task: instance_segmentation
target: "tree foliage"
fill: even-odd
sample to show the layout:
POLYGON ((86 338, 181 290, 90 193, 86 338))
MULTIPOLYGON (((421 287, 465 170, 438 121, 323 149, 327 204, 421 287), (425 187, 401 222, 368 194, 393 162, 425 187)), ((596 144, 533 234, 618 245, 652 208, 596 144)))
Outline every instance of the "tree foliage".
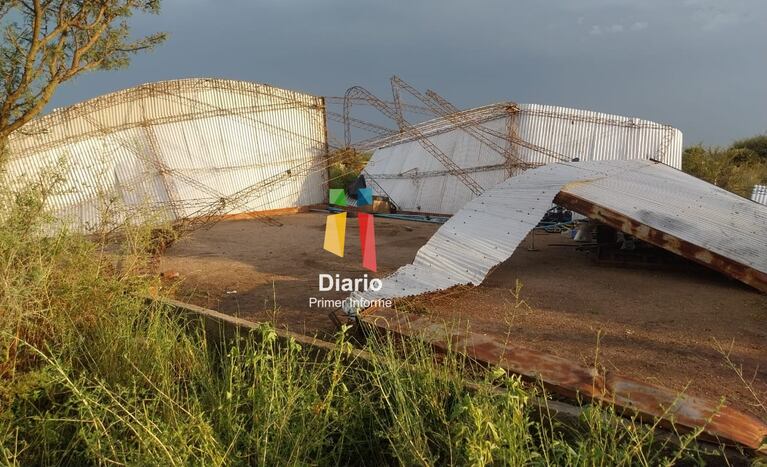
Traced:
POLYGON ((329 168, 329 187, 347 189, 358 177, 371 157, 371 154, 367 152, 359 152, 353 149, 347 148, 337 150, 330 155, 330 158, 335 161, 329 168))
POLYGON ((767 161, 767 135, 761 135, 736 141, 732 145, 732 149, 747 149, 752 151, 759 155, 764 161, 767 161))
POLYGON ((0 0, 0 24, 3 36, 0 45, 0 142, 43 110, 60 84, 86 71, 115 69, 126 66, 134 53, 153 48, 165 40, 165 34, 158 33, 138 38, 131 38, 128 20, 135 13, 159 13, 160 0, 0 0))
POLYGON ((767 183, 767 136, 757 136, 752 138, 737 141, 728 148, 708 148, 698 145, 685 149, 683 156, 683 171, 744 197, 749 197, 754 185, 767 183))

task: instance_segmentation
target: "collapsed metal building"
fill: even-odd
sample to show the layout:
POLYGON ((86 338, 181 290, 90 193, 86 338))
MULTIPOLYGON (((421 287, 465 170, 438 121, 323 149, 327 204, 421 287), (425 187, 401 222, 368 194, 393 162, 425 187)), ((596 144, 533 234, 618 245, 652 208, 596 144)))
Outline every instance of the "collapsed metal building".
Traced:
POLYGON ((564 161, 588 161, 650 159, 680 169, 682 156, 682 133, 673 127, 635 118, 547 105, 501 103, 460 112, 460 119, 472 125, 472 132, 457 125, 453 118, 440 117, 419 125, 420 135, 401 134, 366 143, 375 150, 365 170, 367 177, 374 180, 379 194, 390 197, 401 211, 453 215, 476 196, 422 145, 424 137, 439 148, 483 189, 488 189, 529 167, 564 161))
POLYGON ((763 292, 767 292, 767 251, 763 244, 763 235, 767 228, 767 207, 757 204, 663 164, 644 160, 557 163, 530 170, 497 185, 470 202, 447 221, 419 251, 412 264, 406 265, 384 279, 381 290, 364 292, 360 298, 371 301, 383 298, 409 297, 465 284, 479 285, 496 266, 509 258, 529 232, 533 230, 554 202, 618 230, 739 280, 763 292))
MULTIPOLYGON (((431 91, 427 93, 433 100, 428 110, 438 117, 412 126, 402 118, 398 94, 393 102, 384 102, 359 87, 343 99, 345 108, 342 116, 327 111, 324 98, 256 83, 215 79, 186 79, 147 84, 98 97, 51 113, 29 123, 9 137, 10 160, 3 175, 5 183, 15 187, 55 171, 63 180, 48 200, 55 217, 77 231, 90 232, 127 221, 199 222, 229 214, 267 212, 325 203, 329 166, 335 162, 328 140, 327 119, 340 117, 348 128, 350 123, 373 129, 377 126, 351 118, 348 107, 352 100, 364 101, 397 121, 399 130, 386 130, 376 138, 353 146, 360 151, 376 148, 364 172, 377 194, 386 197, 401 211, 453 214, 476 195, 523 170, 561 160, 655 159, 677 168, 681 165, 682 133, 669 126, 638 119, 558 107, 502 103, 461 111, 431 91)), ((423 99, 419 92, 395 76, 392 82, 423 99)), ((347 133, 346 146, 352 145, 347 133)))
MULTIPOLYGON (((374 151, 363 173, 377 194, 388 198, 401 211, 453 215, 419 251, 414 261, 384 279, 381 291, 364 293, 364 299, 408 297, 464 284, 478 285, 499 264, 506 260, 554 202, 611 227, 737 279, 763 292, 767 291, 767 252, 763 246, 763 233, 767 228, 767 207, 748 201, 681 172, 682 136, 678 129, 650 121, 567 108, 507 102, 461 111, 430 91, 425 96, 395 77, 393 102, 384 102, 361 88, 352 88, 343 99, 344 114, 327 112, 324 98, 255 83, 208 79, 180 80, 148 84, 96 98, 36 119, 12 135, 4 183, 18 186, 57 170, 63 177, 62 185, 48 200, 55 215, 71 227, 86 232, 129 220, 146 220, 202 222, 229 214, 271 212, 327 202, 328 167, 340 158, 329 150, 327 118, 337 119, 346 125, 345 144, 336 148, 374 151), (415 125, 405 121, 397 88, 421 97, 435 118, 415 125), (347 105, 352 102, 371 104, 398 124, 394 131, 350 117, 347 105), (348 129, 352 124, 379 132, 376 138, 352 145, 348 129)), ((448 342, 462 344, 472 358, 542 382, 567 398, 586 396, 607 401, 643 415, 675 421, 689 428, 704 426, 710 435, 759 450, 767 431, 763 422, 728 408, 722 411, 709 401, 687 398, 677 402, 673 393, 613 374, 601 375, 567 361, 471 333, 435 338, 438 325, 415 313, 403 318, 388 310, 369 310, 360 317, 379 327, 404 333, 405 323, 430 331, 436 348, 448 342)))
POLYGON ((166 221, 225 214, 283 209, 320 203, 325 200, 327 142, 323 98, 255 83, 214 79, 186 79, 147 84, 98 97, 33 120, 9 137, 9 158, 3 182, 17 186, 50 173, 60 175, 63 180, 48 200, 53 213, 71 228, 85 232, 132 219, 166 221))
MULTIPOLYGON (((152 83, 98 97, 33 120, 9 138, 10 160, 3 175, 5 183, 17 186, 55 171, 62 175, 62 183, 48 200, 55 216, 72 228, 87 232, 129 220, 202 223, 230 214, 271 212, 327 202, 328 168, 338 156, 329 151, 327 121, 330 117, 324 98, 255 83, 212 79, 191 79, 152 83)), ((343 99, 346 148, 350 147, 351 101, 368 103, 396 122, 399 129, 354 146, 359 150, 375 148, 363 172, 377 194, 387 197, 399 210, 454 215, 461 219, 488 190, 499 191, 527 180, 527 171, 540 166, 571 167, 574 175, 588 169, 597 174, 623 166, 609 161, 625 161, 628 166, 657 167, 642 190, 665 192, 667 204, 678 199, 688 203, 666 212, 677 224, 648 226, 668 235, 696 203, 689 197, 699 192, 707 207, 719 206, 719 211, 699 215, 695 229, 720 217, 726 221, 704 241, 692 242, 698 249, 730 259, 729 250, 713 251, 709 240, 742 245, 745 252, 754 238, 742 213, 750 213, 759 225, 763 218, 726 191, 703 189, 707 184, 675 170, 681 168, 682 134, 673 127, 640 119, 551 106, 502 103, 461 111, 432 91, 423 94, 397 77, 392 78, 393 102, 385 102, 360 87, 351 88, 343 99), (436 118, 412 125, 404 119, 399 89, 417 97, 436 118), (729 242, 732 230, 740 236, 729 242)), ((568 197, 567 191, 550 185, 551 180, 535 178, 534 185, 545 190, 535 206, 524 204, 524 193, 503 200, 503 208, 539 220, 536 212, 556 200, 591 218, 605 217, 568 197)), ((462 258, 452 258, 459 268, 444 262, 445 254, 426 259, 431 240, 415 260, 442 271, 442 280, 452 283, 479 283, 486 273, 468 277, 456 270, 482 265, 482 258, 471 258, 472 250, 462 250, 462 258)), ((739 268, 721 265, 727 262, 719 259, 704 262, 763 291, 765 267, 760 263, 744 280, 739 268)), ((626 197, 636 182, 613 176, 609 198, 626 197)), ((660 199, 634 222, 648 224, 642 217, 657 215, 664 209, 660 199)), ((736 258, 742 266, 760 258, 758 250, 736 258)), ((416 286, 415 276, 404 279, 411 284, 402 290, 436 290, 440 287, 416 286)), ((667 242, 657 245, 686 256, 682 249, 667 242)), ((470 228, 480 228, 470 214, 465 222, 470 228)), ((513 251, 521 237, 500 250, 513 251)), ((442 230, 431 241, 439 241, 442 230)))

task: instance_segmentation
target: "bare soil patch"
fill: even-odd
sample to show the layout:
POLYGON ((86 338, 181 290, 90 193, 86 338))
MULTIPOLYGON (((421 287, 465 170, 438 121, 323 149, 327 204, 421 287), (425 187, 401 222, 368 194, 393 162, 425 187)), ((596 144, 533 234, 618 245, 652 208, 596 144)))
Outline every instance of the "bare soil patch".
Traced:
MULTIPOLYGON (((536 234, 536 251, 528 251, 529 239, 478 288, 463 287, 417 299, 413 306, 481 333, 508 336, 508 340, 565 357, 586 365, 593 365, 599 336, 599 363, 609 369, 653 383, 713 400, 725 396, 727 401, 764 419, 767 415, 753 406, 753 398, 716 348, 716 341, 731 351, 731 359, 740 366, 762 400, 767 399, 767 297, 735 281, 701 267, 688 267, 681 270, 653 270, 595 265, 586 252, 575 250, 575 243, 557 234, 536 234), (513 293, 518 280, 522 287, 518 297, 513 293)), ((170 248, 160 262, 161 272, 179 272, 180 280, 176 294, 179 299, 255 321, 272 321, 293 331, 329 337, 335 328, 327 316, 329 309, 308 308, 309 296, 341 300, 347 293, 318 292, 318 273, 330 273, 353 278, 363 276, 356 218, 349 218, 344 259, 323 251, 325 213, 311 213, 279 217, 281 228, 255 220, 228 221, 196 232, 170 248)), ((413 260, 418 249, 428 240, 439 225, 377 218, 376 227, 379 271, 369 277, 382 277, 413 260)))
POLYGON ((742 366, 744 374, 763 402, 767 401, 767 297, 740 283, 696 265, 683 266, 678 270, 652 270, 596 265, 585 251, 576 251, 576 243, 557 234, 536 234, 535 246, 538 251, 529 251, 530 238, 525 241, 508 261, 499 266, 479 288, 463 287, 417 299, 410 305, 479 333, 508 337, 509 341, 572 359, 585 365, 593 365, 595 361, 606 368, 655 384, 714 400, 724 397, 735 406, 765 419, 767 412, 754 406, 755 400, 717 349, 719 344, 729 351, 733 362, 742 366), (514 296, 517 280, 522 289, 514 296))
POLYGON ((314 335, 329 336, 336 330, 327 315, 331 308, 309 308, 309 298, 344 299, 349 293, 318 292, 318 274, 339 274, 343 278, 382 277, 413 260, 417 251, 440 226, 436 224, 376 218, 375 223, 378 265, 378 271, 373 273, 362 268, 357 218, 349 218, 347 224, 345 256, 341 258, 323 250, 326 213, 304 213, 277 217, 282 226, 271 225, 259 220, 223 221, 206 230, 199 230, 182 239, 166 251, 160 262, 160 272, 167 273, 179 272, 179 281, 176 297, 188 302, 254 321, 272 321, 293 331, 314 335))

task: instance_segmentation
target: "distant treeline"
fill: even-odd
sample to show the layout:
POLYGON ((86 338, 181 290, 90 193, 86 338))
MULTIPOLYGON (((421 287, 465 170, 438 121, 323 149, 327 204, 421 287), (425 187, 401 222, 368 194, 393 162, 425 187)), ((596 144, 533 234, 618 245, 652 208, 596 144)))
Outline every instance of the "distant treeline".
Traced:
POLYGON ((753 186, 757 184, 767 184, 767 134, 736 141, 729 147, 725 148, 696 145, 684 149, 682 169, 688 173, 729 191, 745 197, 750 198, 753 186))

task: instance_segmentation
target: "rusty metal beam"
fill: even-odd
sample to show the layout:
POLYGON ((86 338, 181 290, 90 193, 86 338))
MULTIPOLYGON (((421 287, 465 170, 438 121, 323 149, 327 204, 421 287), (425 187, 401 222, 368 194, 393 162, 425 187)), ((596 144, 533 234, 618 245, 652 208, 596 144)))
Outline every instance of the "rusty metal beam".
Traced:
POLYGON ((736 279, 762 292, 767 293, 767 274, 706 249, 659 230, 655 229, 615 211, 597 205, 585 199, 569 193, 563 189, 554 199, 555 203, 594 219, 646 242, 669 251, 736 279))
POLYGON ((541 382, 548 391, 567 398, 586 398, 614 405, 619 413, 637 416, 648 421, 660 419, 663 425, 682 431, 691 431, 703 426, 702 439, 732 446, 746 447, 756 453, 767 454, 767 425, 754 417, 727 406, 705 399, 683 395, 668 389, 648 384, 611 372, 602 372, 575 364, 571 360, 506 342, 496 337, 470 332, 420 314, 398 312, 392 309, 370 308, 359 315, 363 324, 406 338, 423 339, 438 351, 444 352, 450 349, 462 353, 480 364, 502 368, 531 382, 541 382))

